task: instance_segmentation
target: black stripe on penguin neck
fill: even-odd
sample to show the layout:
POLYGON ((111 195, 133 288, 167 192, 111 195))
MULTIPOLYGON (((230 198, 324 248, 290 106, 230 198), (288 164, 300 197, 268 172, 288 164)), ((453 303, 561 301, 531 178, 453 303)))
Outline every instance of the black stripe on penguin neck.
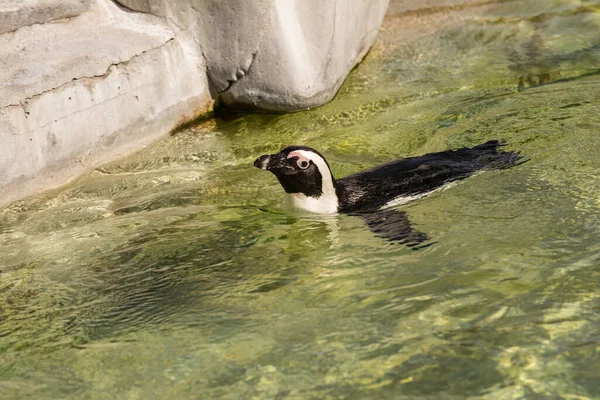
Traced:
POLYGON ((281 185, 284 189, 286 193, 292 194, 297 193, 301 193, 309 197, 319 198, 323 194, 322 189, 322 176, 317 167, 313 165, 309 168, 314 168, 310 176, 300 175, 276 175, 281 185))

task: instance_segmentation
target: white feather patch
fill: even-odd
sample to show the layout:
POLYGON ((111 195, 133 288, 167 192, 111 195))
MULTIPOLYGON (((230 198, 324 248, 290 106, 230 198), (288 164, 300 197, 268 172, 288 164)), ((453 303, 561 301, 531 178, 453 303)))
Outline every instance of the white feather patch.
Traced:
POLYGON ((379 209, 385 209, 400 206, 419 199, 439 191, 443 191, 451 187, 455 186, 460 182, 455 181, 446 184, 442 186, 431 191, 409 196, 400 196, 393 199, 388 202, 379 209))

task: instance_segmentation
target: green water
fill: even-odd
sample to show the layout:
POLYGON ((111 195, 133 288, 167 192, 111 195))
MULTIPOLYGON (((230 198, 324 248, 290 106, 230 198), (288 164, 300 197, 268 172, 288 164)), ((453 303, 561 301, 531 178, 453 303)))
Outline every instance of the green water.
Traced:
POLYGON ((147 147, 134 156, 104 166, 61 189, 0 209, 0 398, 63 399, 236 399, 563 398, 600 398, 600 1, 506 1, 402 14, 400 2, 394 2, 377 43, 331 104, 315 110, 287 115, 228 115, 211 119, 147 147), (375 238, 361 220, 347 216, 328 217, 288 215, 278 209, 283 193, 273 176, 251 167, 255 157, 293 143, 314 146, 327 156, 337 177, 390 159, 475 144, 500 137, 532 160, 513 169, 481 173, 451 188, 402 207, 418 229, 438 243, 419 252, 375 238))

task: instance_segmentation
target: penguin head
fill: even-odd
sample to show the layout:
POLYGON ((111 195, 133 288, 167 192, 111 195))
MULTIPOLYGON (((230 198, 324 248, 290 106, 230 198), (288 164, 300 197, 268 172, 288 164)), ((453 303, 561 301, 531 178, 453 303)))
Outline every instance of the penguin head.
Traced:
POLYGON ((297 208, 319 213, 337 213, 338 203, 335 180, 328 164, 324 157, 317 151, 311 148, 303 146, 288 146, 277 154, 263 155, 255 160, 254 166, 260 169, 269 171, 275 175, 286 192, 291 195, 292 204, 297 208))

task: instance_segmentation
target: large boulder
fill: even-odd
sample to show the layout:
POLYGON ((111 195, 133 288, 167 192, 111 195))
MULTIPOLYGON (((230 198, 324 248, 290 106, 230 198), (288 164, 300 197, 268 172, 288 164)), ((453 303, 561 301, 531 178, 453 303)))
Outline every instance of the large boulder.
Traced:
POLYGON ((212 105, 203 57, 198 52, 190 51, 196 43, 183 32, 175 34, 162 19, 146 14, 122 12, 111 0, 97 0, 89 11, 73 18, 48 24, 34 24, 0 35, 0 178, 1 204, 48 187, 63 183, 88 168, 140 147, 163 135, 179 125, 208 111, 212 105))
POLYGON ((206 58, 208 72, 214 96, 229 106, 276 111, 292 111, 319 106, 331 100, 349 72, 364 56, 374 41, 390 0, 217 0, 118 0, 124 7, 166 18, 180 29, 187 30, 196 40, 206 58))

